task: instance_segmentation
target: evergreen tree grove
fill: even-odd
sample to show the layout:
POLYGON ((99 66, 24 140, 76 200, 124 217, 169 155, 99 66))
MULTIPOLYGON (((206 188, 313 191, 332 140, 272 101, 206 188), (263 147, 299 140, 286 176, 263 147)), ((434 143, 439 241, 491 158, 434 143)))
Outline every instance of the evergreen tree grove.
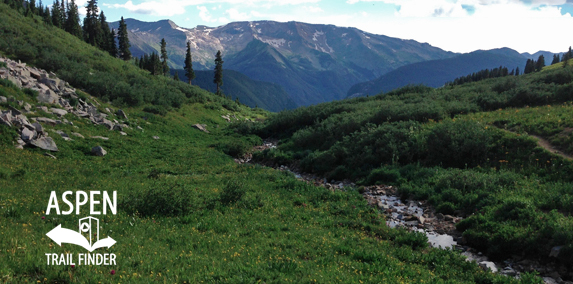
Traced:
POLYGON ((214 83, 216 84, 217 88, 217 94, 221 96, 220 86, 224 85, 223 84, 223 65, 224 61, 222 59, 222 54, 220 50, 216 53, 215 66, 214 83))
POLYGON ((192 84, 192 80, 195 79, 195 75, 192 64, 192 57, 190 45, 190 41, 187 42, 187 47, 184 65, 185 75, 188 79, 188 83, 191 85, 192 84))

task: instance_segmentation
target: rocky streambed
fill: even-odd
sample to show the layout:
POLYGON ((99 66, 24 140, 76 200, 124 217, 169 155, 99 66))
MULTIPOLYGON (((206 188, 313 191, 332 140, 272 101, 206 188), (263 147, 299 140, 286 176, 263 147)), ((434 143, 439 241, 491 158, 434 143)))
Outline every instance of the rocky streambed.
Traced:
MULTIPOLYGON (((526 259, 511 259, 501 262, 493 262, 480 252, 466 245, 461 232, 456 230, 456 224, 464 218, 460 216, 446 215, 440 213, 436 213, 434 209, 427 201, 409 200, 401 200, 396 187, 385 185, 375 185, 363 187, 363 195, 370 205, 376 207, 386 215, 386 224, 392 228, 402 227, 412 231, 423 232, 426 236, 431 247, 456 250, 466 257, 466 261, 475 261, 482 269, 512 277, 520 277, 520 273, 537 271, 542 276, 544 283, 552 284, 556 283, 573 284, 573 282, 565 281, 561 278, 569 277, 567 269, 559 268, 549 265, 543 265, 534 260, 526 259)), ((292 172, 300 180, 319 186, 325 187, 332 190, 357 190, 356 184, 348 180, 338 181, 333 180, 329 181, 322 177, 302 172, 284 165, 267 165, 279 170, 292 172)), ((277 141, 265 141, 262 145, 254 147, 254 151, 276 148, 277 141)), ((238 163, 252 163, 252 153, 240 159, 234 159, 238 163)))

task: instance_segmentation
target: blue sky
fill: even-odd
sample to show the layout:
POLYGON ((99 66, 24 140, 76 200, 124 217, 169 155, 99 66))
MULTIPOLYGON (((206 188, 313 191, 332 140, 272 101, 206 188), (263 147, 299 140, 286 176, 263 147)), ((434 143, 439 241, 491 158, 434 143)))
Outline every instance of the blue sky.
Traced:
MULTIPOLYGON (((219 26, 235 21, 273 20, 282 22, 291 21, 326 24, 358 28, 368 32, 406 39, 412 39, 455 52, 468 52, 478 49, 509 47, 521 52, 535 52, 539 50, 558 52, 567 50, 573 43, 570 30, 573 26, 573 0, 334 0, 205 0, 99 0, 98 4, 110 21, 117 21, 120 17, 151 21, 170 19, 181 27, 192 28, 198 25, 219 26)), ((83 6, 87 0, 79 0, 78 5, 83 6)))

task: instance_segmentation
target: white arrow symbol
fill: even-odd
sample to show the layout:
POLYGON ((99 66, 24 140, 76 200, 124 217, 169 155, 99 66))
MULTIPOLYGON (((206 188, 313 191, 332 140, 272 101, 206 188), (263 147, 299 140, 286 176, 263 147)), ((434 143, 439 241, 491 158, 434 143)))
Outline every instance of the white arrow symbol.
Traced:
POLYGON ((61 224, 46 234, 50 238, 60 246, 61 246, 61 243, 68 243, 77 245, 82 247, 91 252, 92 252, 96 249, 103 247, 110 247, 114 245, 116 241, 109 237, 98 241, 92 246, 90 246, 89 242, 84 236, 77 232, 66 228, 62 228, 61 224))

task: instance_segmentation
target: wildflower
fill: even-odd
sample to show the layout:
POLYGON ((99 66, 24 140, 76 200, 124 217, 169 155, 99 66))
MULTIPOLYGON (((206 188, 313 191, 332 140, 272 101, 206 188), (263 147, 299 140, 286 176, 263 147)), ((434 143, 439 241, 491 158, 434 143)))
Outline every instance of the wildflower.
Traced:
POLYGON ((115 273, 115 270, 111 270, 110 273, 111 275, 115 275, 116 271, 115 273))
POLYGON ((45 218, 45 216, 42 216, 41 219, 44 220, 45 218))

